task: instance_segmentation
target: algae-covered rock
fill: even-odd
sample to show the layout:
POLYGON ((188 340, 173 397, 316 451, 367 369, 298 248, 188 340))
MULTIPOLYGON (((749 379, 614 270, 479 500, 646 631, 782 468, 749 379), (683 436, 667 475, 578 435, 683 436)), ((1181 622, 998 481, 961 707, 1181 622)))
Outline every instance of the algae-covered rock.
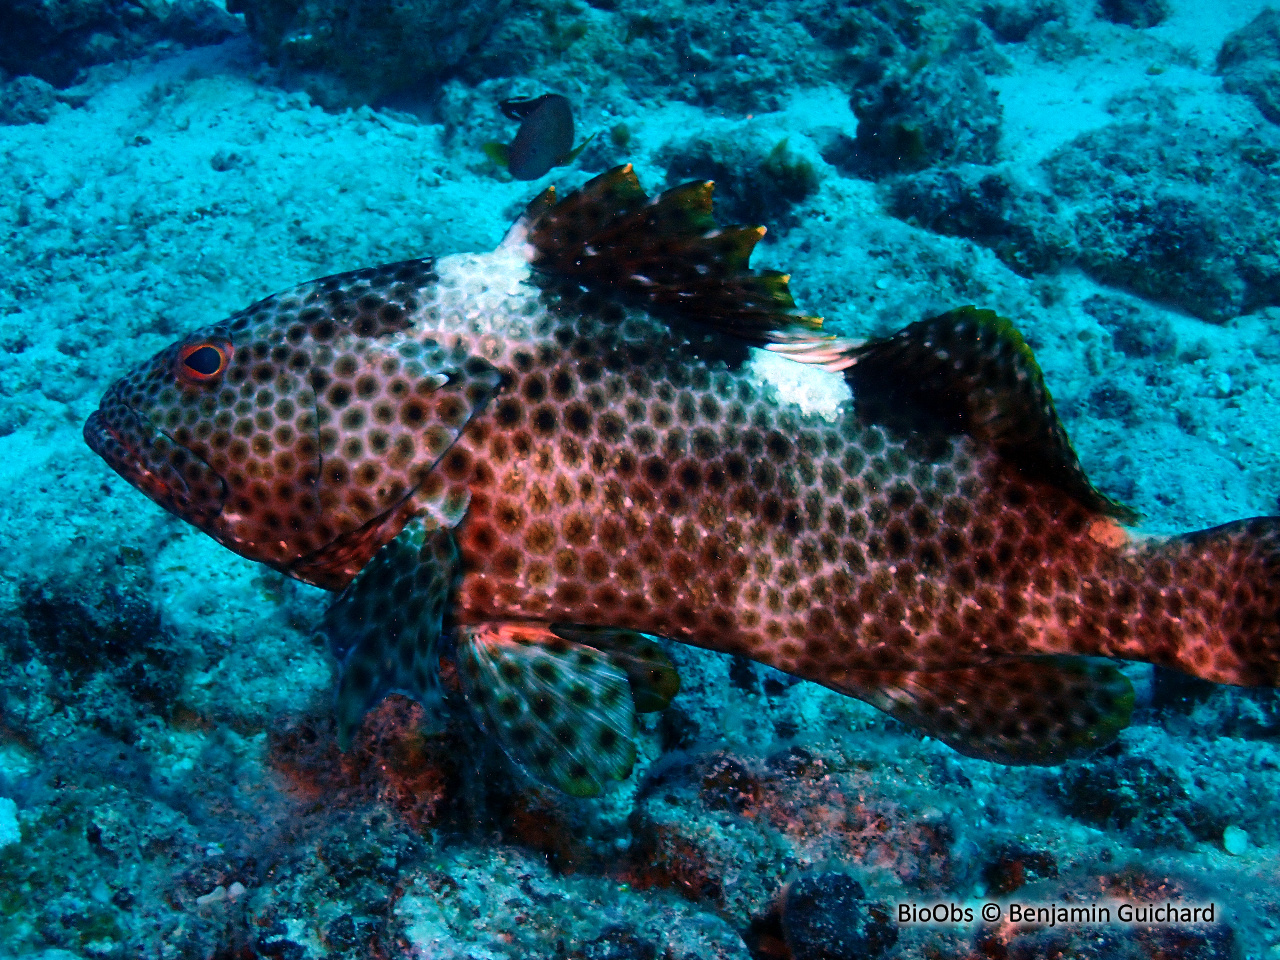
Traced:
POLYGON ((301 84, 322 104, 332 107, 376 101, 393 93, 432 82, 463 63, 477 49, 510 8, 510 0, 499 0, 485 4, 461 4, 431 0, 353 0, 229 0, 227 9, 245 15, 248 28, 270 62, 280 67, 286 80, 301 84))
POLYGON ((942 164, 995 162, 1003 111, 995 93, 980 70, 965 58, 954 58, 931 64, 905 75, 893 75, 871 91, 855 94, 851 105, 859 121, 855 142, 854 171, 872 177, 917 170, 942 164))
MULTIPOLYGON (((1264 124, 1247 133, 1200 120, 1183 121, 1158 108, 1147 115, 1086 133, 1057 150, 1041 164, 1042 179, 1011 166, 961 166, 927 171, 886 181, 887 206, 894 214, 936 232, 965 237, 989 246, 1009 267, 1027 276, 1076 264, 1097 280, 1217 323, 1280 301, 1280 254, 1273 241, 1280 210, 1280 135, 1264 124)), ((1126 353, 1149 349, 1131 342, 1126 353)))
POLYGON ((1233 960, 1243 955, 1231 918, 1218 902, 1210 918, 1201 913, 1197 921, 1161 921, 1166 903, 1181 909, 1214 901, 1213 893, 1165 870, 1155 871, 1133 866, 1097 877, 1076 877, 1068 882, 1040 884, 1034 896, 1019 895, 1020 907, 1050 909, 1056 914, 1052 922, 1026 922, 978 925, 970 943, 955 952, 945 950, 932 954, 940 960, 968 960, 979 957, 1026 960, 1065 957, 1089 960, 1233 960), (1108 902, 1109 919, 1090 911, 1108 902), (1070 921, 1070 909, 1079 909, 1082 920, 1070 921), (1127 904, 1124 914, 1118 904, 1127 904))
POLYGON ((981 9, 979 17, 1001 43, 1018 43, 1026 41, 1035 30, 1050 22, 1066 20, 1066 7, 1058 0, 1034 0, 1030 3, 1012 2, 986 3, 981 9))
POLYGON ((895 66, 908 64, 930 32, 923 17, 928 9, 927 5, 909 0, 873 0, 869 2, 848 3, 841 0, 805 0, 797 7, 797 17, 813 37, 837 53, 842 77, 860 88, 880 82, 895 66))
MULTIPOLYGON (((1169 358, 1177 350, 1177 337, 1168 320, 1144 310, 1137 304, 1117 297, 1095 295, 1082 302, 1081 307, 1111 333, 1114 346, 1127 356, 1137 358, 1150 357, 1169 358)), ((1188 677, 1185 673, 1177 677, 1188 677)))
POLYGON ((879 957, 897 942, 898 930, 885 903, 869 901, 861 885, 851 875, 832 872, 803 877, 790 884, 782 899, 781 924, 786 942, 795 960, 852 960, 857 957, 869 960, 879 957))
POLYGON ((52 116, 58 102, 55 89, 48 82, 30 75, 15 78, 0 85, 0 124, 13 124, 45 123, 52 116))
POLYGON ((1004 263, 1020 274, 1029 275, 1059 267, 1077 256, 1074 233, 1061 215, 1059 200, 1033 183, 1023 172, 1005 165, 995 166, 963 164, 896 178, 886 181, 886 204, 891 213, 928 230, 973 239, 991 248, 1004 263))
POLYGON ((1274 123, 1280 123, 1280 10, 1268 7, 1244 27, 1228 36, 1218 54, 1217 67, 1226 90, 1250 97, 1261 112, 1274 123))
POLYGON ((761 135, 735 137, 699 137, 671 146, 665 151, 668 182, 673 185, 697 179, 708 179, 715 182, 715 204, 721 221, 727 223, 768 224, 771 230, 784 228, 794 222, 793 208, 812 194, 819 186, 819 176, 813 162, 799 143, 794 146, 788 138, 774 139, 761 135))
POLYGON ((1100 0, 1097 11, 1101 17, 1111 22, 1136 28, 1149 28, 1158 25, 1166 20, 1172 11, 1167 0, 1100 0))
POLYGON ((193 46, 219 42, 241 30, 237 21, 212 0, 155 0, 143 3, 126 0, 12 0, 0 5, 0 67, 15 74, 31 74, 61 88, 76 82, 84 67, 137 56, 150 46, 165 40, 193 46))
POLYGON ((1280 136, 1267 126, 1245 133, 1193 120, 1176 124, 1156 113, 1141 121, 1118 123, 1081 136, 1044 163, 1054 193, 1072 210, 1070 224, 1079 244, 1081 265, 1100 280, 1178 307, 1207 321, 1222 322, 1260 307, 1280 303, 1280 253, 1274 245, 1275 225, 1280 212, 1280 136))
POLYGON ((1061 795, 1065 808, 1075 816, 1094 825, 1129 831, 1139 842, 1160 845, 1187 846, 1191 841, 1190 827, 1199 821, 1182 777, 1173 766, 1160 760, 1117 751, 1112 748, 1098 757, 1068 766, 1061 783, 1061 795))

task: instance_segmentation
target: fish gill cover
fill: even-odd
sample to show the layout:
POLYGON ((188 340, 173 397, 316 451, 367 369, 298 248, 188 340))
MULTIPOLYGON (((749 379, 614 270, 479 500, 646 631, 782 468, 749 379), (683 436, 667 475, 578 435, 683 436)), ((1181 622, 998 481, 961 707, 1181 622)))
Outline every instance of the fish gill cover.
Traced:
POLYGON ((1274 18, 1257 6, 827 3, 462 8, 408 30, 356 5, 245 5, 243 20, 192 3, 121 8, 108 3, 16 6, 26 39, 3 56, 3 257, 4 639, 0 648, 0 945, 12 956, 1226 957, 1270 951, 1277 792, 1276 694, 1192 679, 1274 684, 1266 523, 1188 532, 1276 511, 1277 132, 1266 111, 1274 18), (480 147, 511 134, 492 106, 527 89, 561 91, 594 139, 544 198, 495 176, 480 147), (1217 908, 1210 922, 1123 923, 1113 912, 1122 903, 1217 908), (1009 920, 1011 904, 1111 906, 1045 927, 1009 920), (97 444, 123 483, 79 439, 92 413, 97 444), (1154 667, 1061 656, 1085 652, 1157 661, 1154 667), (986 901, 1001 905, 1002 923, 963 920, 986 901), (233 548, 145 501, 135 486, 233 548), (208 15, 214 32, 173 31, 208 15))

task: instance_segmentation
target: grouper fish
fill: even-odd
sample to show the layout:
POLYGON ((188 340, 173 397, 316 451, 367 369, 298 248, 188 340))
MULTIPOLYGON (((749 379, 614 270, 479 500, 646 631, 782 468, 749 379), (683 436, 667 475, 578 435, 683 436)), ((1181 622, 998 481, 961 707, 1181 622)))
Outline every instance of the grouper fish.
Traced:
POLYGON ((665 644, 675 641, 746 657, 867 702, 965 754, 1009 764, 1052 764, 1108 743, 1130 720, 1134 691, 1115 660, 1150 662, 1223 684, 1276 686, 1280 680, 1280 518, 1254 518, 1166 540, 1128 534, 1136 515, 1092 486, 1069 443, 1033 355, 1013 324, 990 311, 964 306, 863 343, 828 335, 789 296, 787 275, 748 267, 763 228, 715 224, 710 183, 691 183, 648 198, 628 165, 602 174, 560 200, 551 188, 534 200, 494 252, 408 260, 327 277, 267 298, 166 348, 112 385, 83 429, 88 444, 145 495, 240 555, 337 594, 317 629, 338 663, 337 739, 346 750, 369 709, 392 691, 414 697, 435 717, 456 697, 514 761, 542 782, 584 797, 630 775, 637 713, 665 708, 680 686, 665 644), (442 653, 456 668, 446 689, 439 670, 442 653))

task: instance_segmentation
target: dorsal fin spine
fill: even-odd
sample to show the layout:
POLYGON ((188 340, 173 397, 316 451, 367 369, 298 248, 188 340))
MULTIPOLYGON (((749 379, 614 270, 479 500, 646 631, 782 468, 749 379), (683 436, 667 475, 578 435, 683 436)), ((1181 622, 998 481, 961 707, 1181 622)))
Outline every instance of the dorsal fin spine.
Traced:
POLYGON ((546 275, 568 277, 583 285, 635 300, 674 318, 712 328, 758 346, 790 338, 795 328, 819 329, 822 319, 797 311, 788 288, 789 275, 777 271, 749 269, 751 253, 767 231, 761 226, 719 226, 712 216, 713 182, 691 181, 651 198, 644 194, 630 164, 605 172, 557 202, 550 189, 534 199, 503 242, 530 244, 532 264, 546 275))

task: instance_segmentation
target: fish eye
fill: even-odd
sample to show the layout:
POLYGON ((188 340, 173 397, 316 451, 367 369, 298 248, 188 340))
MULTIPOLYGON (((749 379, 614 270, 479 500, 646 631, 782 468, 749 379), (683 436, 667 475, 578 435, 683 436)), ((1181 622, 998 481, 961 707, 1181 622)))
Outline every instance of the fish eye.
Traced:
POLYGON ((178 358, 177 371, 179 378, 189 383, 204 383, 216 378, 226 370, 232 352, 230 343, 218 343, 205 341, 188 345, 181 350, 178 358))

